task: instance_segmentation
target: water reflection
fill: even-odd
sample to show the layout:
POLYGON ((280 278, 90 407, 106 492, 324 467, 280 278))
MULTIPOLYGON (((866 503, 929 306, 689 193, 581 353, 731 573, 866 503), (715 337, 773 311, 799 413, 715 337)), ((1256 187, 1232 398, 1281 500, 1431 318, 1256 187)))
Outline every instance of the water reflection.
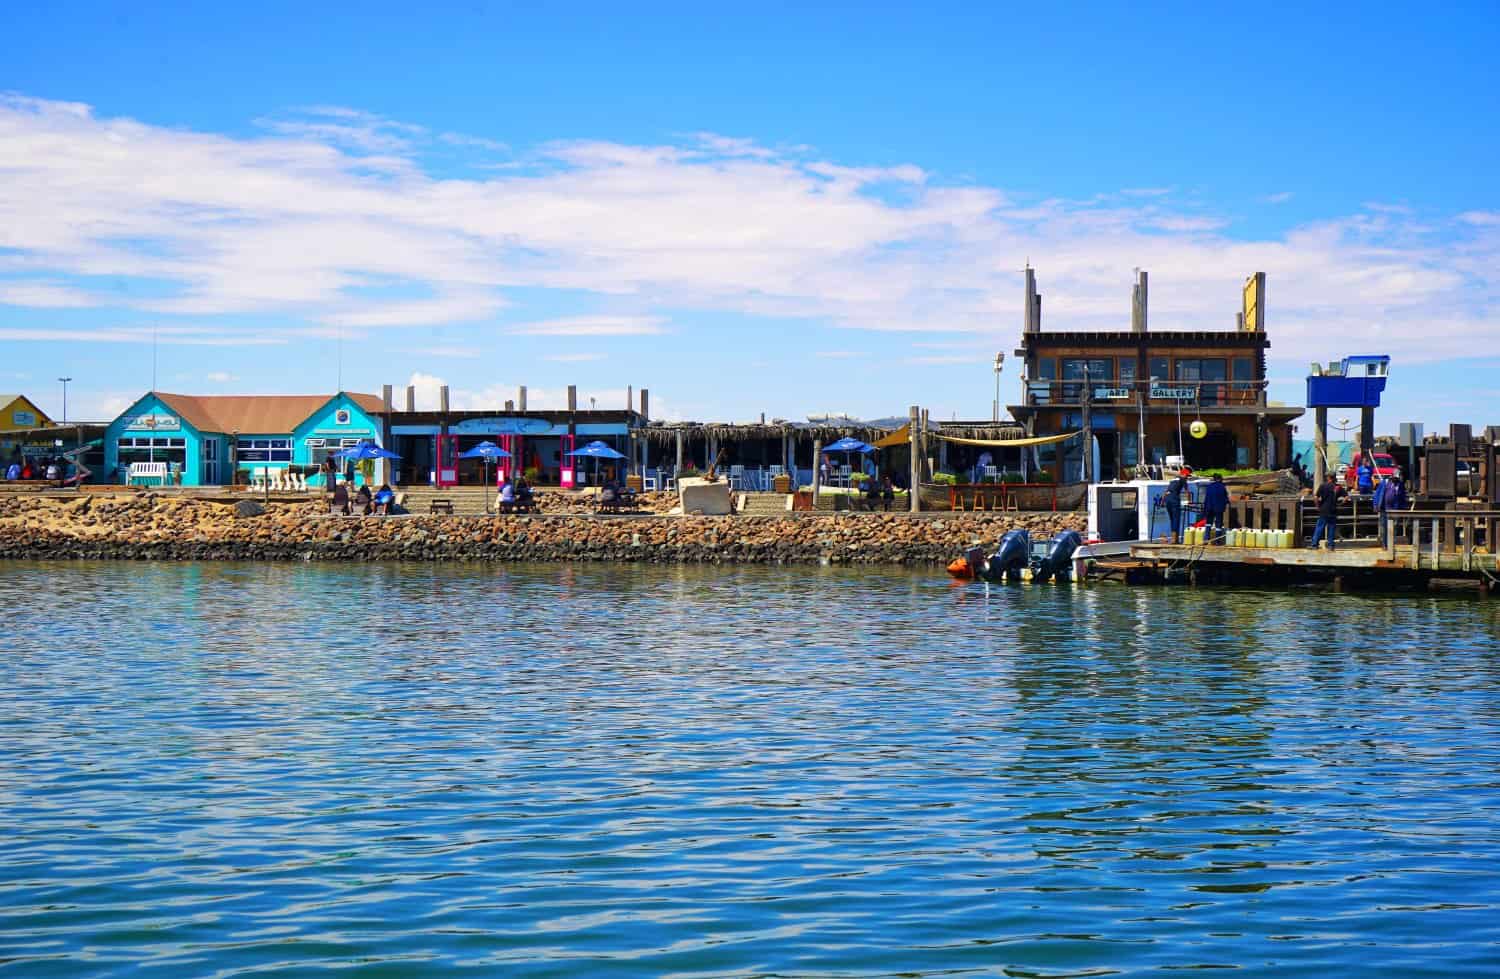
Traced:
POLYGON ((23 970, 112 971, 148 961, 172 974, 372 965, 423 972, 462 965, 520 974, 1075 975, 1232 966, 1246 973, 1486 974, 1496 960, 1500 704, 1493 605, 1462 600, 1107 588, 954 586, 936 576, 885 571, 454 565, 13 565, 0 580, 10 628, 0 738, 0 947, 23 970))

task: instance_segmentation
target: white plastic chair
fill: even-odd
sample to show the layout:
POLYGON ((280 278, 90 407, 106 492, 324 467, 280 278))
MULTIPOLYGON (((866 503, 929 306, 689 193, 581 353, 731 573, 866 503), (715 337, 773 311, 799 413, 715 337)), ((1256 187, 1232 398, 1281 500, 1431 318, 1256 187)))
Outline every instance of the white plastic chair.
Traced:
POLYGON ((643 474, 643 489, 646 491, 657 491, 658 487, 658 478, 655 474, 643 474))
POLYGON ((984 467, 983 476, 986 481, 993 482, 998 482, 998 467, 992 465, 984 467))
POLYGON ((842 465, 837 468, 837 479, 840 485, 844 487, 848 487, 851 481, 852 469, 851 465, 842 465))

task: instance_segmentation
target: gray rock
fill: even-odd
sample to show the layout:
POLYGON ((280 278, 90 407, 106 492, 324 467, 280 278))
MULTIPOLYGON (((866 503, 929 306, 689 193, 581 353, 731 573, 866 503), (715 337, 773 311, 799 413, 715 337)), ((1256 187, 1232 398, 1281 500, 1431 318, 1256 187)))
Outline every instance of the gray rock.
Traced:
POLYGON ((260 516, 265 513, 265 508, 258 502, 251 500, 241 500, 235 504, 235 510, 237 518, 250 518, 260 516))

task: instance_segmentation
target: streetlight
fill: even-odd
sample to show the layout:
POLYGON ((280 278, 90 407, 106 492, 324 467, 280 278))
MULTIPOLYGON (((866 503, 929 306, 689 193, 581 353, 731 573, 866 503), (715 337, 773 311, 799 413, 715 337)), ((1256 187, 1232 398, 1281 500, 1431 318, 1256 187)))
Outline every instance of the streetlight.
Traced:
POLYGON ((1000 379, 1004 361, 1004 356, 1003 352, 998 352, 995 357, 993 368, 995 376, 995 399, 993 403, 993 422, 998 424, 1000 417, 999 411, 1000 399, 1000 379))
POLYGON ((67 421, 67 384, 73 379, 70 377, 59 377, 58 380, 63 385, 62 394, 62 425, 66 427, 67 421))

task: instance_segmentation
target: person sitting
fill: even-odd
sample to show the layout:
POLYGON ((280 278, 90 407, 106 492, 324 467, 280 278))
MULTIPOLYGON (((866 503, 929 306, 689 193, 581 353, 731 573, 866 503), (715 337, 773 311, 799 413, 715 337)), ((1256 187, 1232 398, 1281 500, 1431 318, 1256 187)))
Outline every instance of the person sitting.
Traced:
POLYGON ((61 477, 60 470, 57 464, 56 460, 51 460, 48 464, 45 470, 45 479, 49 481, 58 481, 61 477))
POLYGON ((894 488, 890 474, 885 474, 881 480, 881 497, 883 505, 883 509, 888 512, 892 509, 892 505, 894 501, 894 488))
POLYGON ((500 513, 508 513, 513 512, 516 502, 516 484, 507 476, 501 484, 498 494, 498 508, 500 513))
POLYGON ((863 481, 863 504, 866 509, 872 512, 876 510, 881 498, 881 489, 875 478, 868 478, 863 481))
POLYGON ((20 479, 24 481, 28 481, 34 479, 35 472, 29 459, 24 462, 21 470, 20 479))
POLYGON ((375 494, 373 500, 375 513, 379 515, 389 515, 396 496, 388 484, 383 484, 375 494))
POLYGON ((9 481, 16 481, 21 479, 22 466, 16 462, 12 462, 6 470, 5 478, 9 481))
POLYGON ((354 498, 354 503, 357 510, 361 515, 370 515, 373 511, 373 500, 371 491, 368 484, 361 484, 354 498))
POLYGON ((529 483, 522 475, 516 479, 515 496, 515 509, 531 512, 536 511, 536 501, 534 493, 529 483))
POLYGON ((330 507, 330 513, 337 515, 348 515, 350 511, 350 499, 347 482, 336 482, 333 492, 330 507))
POLYGON ((601 487, 598 499, 599 509, 604 510, 618 510, 619 496, 616 485, 610 480, 601 487))

